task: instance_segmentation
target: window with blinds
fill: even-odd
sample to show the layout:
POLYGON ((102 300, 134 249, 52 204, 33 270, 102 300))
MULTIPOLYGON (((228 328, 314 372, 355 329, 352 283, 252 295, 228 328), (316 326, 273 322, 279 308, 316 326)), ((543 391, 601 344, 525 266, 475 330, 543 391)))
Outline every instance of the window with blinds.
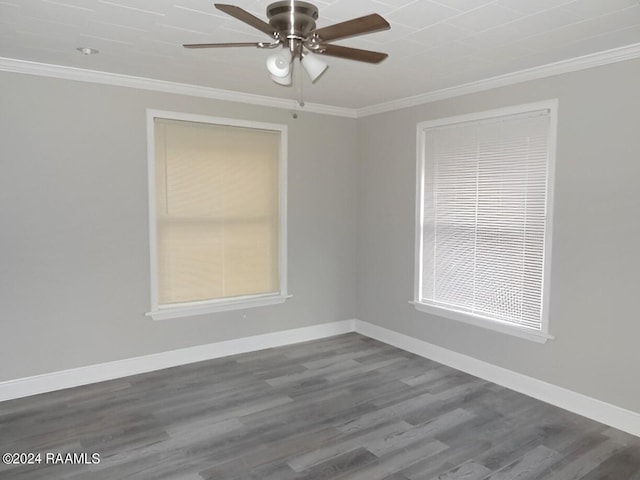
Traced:
POLYGON ((554 104, 550 103, 424 123, 419 125, 419 157, 418 234, 416 304, 454 313, 454 317, 474 323, 488 322, 493 325, 515 327, 523 331, 547 333, 545 286, 548 260, 548 237, 550 210, 550 183, 555 133, 554 104))
POLYGON ((155 282, 153 296, 155 313, 170 311, 181 313, 190 308, 196 313, 229 309, 229 306, 244 307, 257 300, 260 305, 273 298, 281 299, 285 295, 282 228, 283 174, 282 150, 283 130, 262 125, 257 128, 241 122, 198 117, 195 121, 179 118, 154 116, 152 121, 153 137, 153 205, 154 219, 152 227, 155 282))

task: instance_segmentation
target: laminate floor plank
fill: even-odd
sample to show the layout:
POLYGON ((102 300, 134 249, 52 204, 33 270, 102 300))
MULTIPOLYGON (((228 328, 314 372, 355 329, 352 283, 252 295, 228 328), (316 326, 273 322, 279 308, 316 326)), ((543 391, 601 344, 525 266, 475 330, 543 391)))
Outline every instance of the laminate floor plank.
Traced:
POLYGON ((455 472, 471 459, 486 451, 491 447, 491 443, 487 440, 478 440, 474 438, 467 438, 466 441, 461 441, 454 447, 450 446, 447 450, 440 452, 437 456, 423 459, 401 470, 402 474, 411 480, 442 480, 438 477, 446 478, 451 472, 455 472))
POLYGON ((489 469, 483 465, 473 462, 467 462, 454 469, 447 473, 440 476, 438 480, 485 480, 491 473, 489 469))
POLYGON ((548 472, 551 466, 558 462, 562 458, 559 453, 542 445, 539 445, 534 448, 523 455, 522 457, 491 475, 485 478, 488 480, 532 480, 542 472, 548 472))
POLYGON ((574 480, 583 478, 607 459, 613 455, 623 447, 611 441, 602 441, 590 446, 593 448, 582 449, 565 457, 551 468, 551 472, 538 476, 540 480, 544 478, 551 480, 574 480))
POLYGON ((472 376, 354 333, 331 338, 226 357, 0 403, 0 453, 83 454, 73 462, 45 462, 30 465, 0 464, 0 480, 414 480, 640 480, 640 439, 472 376), (92 453, 100 454, 99 464, 89 460, 92 453))

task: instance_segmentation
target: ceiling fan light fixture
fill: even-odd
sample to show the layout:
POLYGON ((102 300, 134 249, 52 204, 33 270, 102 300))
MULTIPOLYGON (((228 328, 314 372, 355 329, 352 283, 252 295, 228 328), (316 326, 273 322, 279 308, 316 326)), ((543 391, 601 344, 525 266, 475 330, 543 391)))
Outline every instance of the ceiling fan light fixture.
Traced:
POLYGON ((290 52, 284 50, 280 52, 269 56, 266 61, 266 65, 269 72, 272 77, 284 78, 291 75, 291 56, 290 52))
POLYGON ((317 56, 310 52, 308 52, 302 56, 301 63, 303 67, 310 79, 314 84, 327 69, 328 65, 317 56))

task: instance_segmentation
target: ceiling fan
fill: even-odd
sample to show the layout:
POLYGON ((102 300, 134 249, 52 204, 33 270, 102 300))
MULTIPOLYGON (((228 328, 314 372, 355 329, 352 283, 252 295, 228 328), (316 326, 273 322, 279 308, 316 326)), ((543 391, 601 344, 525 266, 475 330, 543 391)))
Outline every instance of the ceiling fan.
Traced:
POLYGON ((225 4, 214 4, 217 9, 271 36, 272 42, 251 42, 186 44, 182 45, 189 49, 231 47, 254 47, 262 49, 274 49, 282 46, 282 51, 267 57, 267 67, 273 81, 281 85, 292 85, 292 68, 294 60, 298 58, 313 83, 319 78, 328 66, 314 54, 325 55, 375 64, 384 60, 388 55, 384 53, 335 45, 328 42, 390 29, 389 23, 378 14, 371 14, 318 29, 315 22, 318 17, 318 8, 311 3, 295 0, 284 0, 270 4, 267 8, 268 23, 237 6, 225 4))

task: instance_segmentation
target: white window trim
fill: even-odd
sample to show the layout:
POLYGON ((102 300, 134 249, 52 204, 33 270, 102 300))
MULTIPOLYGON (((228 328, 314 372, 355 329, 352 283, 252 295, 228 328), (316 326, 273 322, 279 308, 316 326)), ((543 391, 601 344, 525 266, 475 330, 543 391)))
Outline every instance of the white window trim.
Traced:
POLYGON ((287 137, 287 125, 251 121, 151 109, 146 110, 147 130, 149 213, 150 257, 151 310, 145 314, 155 320, 162 320, 279 304, 292 296, 287 293, 287 137), (154 119, 157 118, 213 124, 276 131, 280 132, 279 185, 279 279, 280 291, 275 293, 241 296, 210 300, 164 305, 158 304, 158 284, 156 216, 155 167, 154 119))
POLYGON ((418 311, 454 320, 525 339, 540 343, 554 338, 549 331, 549 308, 551 257, 553 214, 553 204, 557 130, 558 98, 543 101, 439 119, 422 122, 417 125, 416 198, 414 298, 410 302, 418 311), (425 303, 420 300, 422 273, 422 243, 424 194, 423 190, 424 180, 424 133, 426 129, 457 123, 469 122, 536 111, 549 110, 550 121, 549 130, 549 153, 547 179, 547 215, 545 227, 545 239, 543 265, 543 282, 541 330, 536 330, 466 312, 425 303))

